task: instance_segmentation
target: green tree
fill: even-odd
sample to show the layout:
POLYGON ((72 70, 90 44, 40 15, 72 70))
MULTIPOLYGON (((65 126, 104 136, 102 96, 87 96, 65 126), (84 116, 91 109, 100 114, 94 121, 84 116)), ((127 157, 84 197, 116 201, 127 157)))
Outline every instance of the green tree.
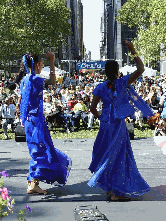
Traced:
POLYGON ((117 21, 126 24, 130 27, 136 27, 137 29, 137 37, 134 39, 134 43, 140 55, 143 55, 144 57, 145 62, 150 63, 156 62, 156 61, 160 60, 161 54, 161 50, 164 54, 166 47, 166 22, 165 18, 166 14, 166 1, 164 0, 138 0, 140 1, 134 0, 127 0, 127 1, 118 12, 117 15, 117 21))
POLYGON ((65 0, 4 0, 0 0, 0 61, 5 63, 11 60, 12 55, 21 56, 26 53, 33 53, 42 54, 44 49, 47 47, 52 47, 56 51, 59 44, 65 40, 65 36, 70 34, 70 25, 68 21, 70 17, 70 11, 67 7, 65 0))

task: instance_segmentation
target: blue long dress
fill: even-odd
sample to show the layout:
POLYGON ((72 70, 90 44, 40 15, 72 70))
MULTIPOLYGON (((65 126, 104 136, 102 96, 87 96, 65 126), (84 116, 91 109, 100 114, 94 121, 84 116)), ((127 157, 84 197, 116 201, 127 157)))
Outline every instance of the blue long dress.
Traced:
POLYGON ((20 110, 24 127, 25 125, 25 131, 27 144, 31 158, 32 158, 29 163, 29 174, 27 180, 31 181, 33 179, 38 179, 49 184, 62 185, 66 183, 69 172, 71 165, 71 159, 65 154, 61 151, 55 148, 52 141, 43 112, 43 83, 44 79, 34 75, 28 75, 23 78, 20 88, 21 100, 20 110))
MULTIPOLYGON (((94 187, 101 187, 103 190, 111 192, 113 194, 124 196, 132 197, 139 196, 150 190, 149 186, 140 174, 137 168, 132 149, 125 121, 125 117, 123 117, 125 111, 129 111, 128 116, 133 113, 132 112, 131 108, 123 107, 130 104, 126 101, 127 97, 126 90, 129 76, 125 76, 125 77, 115 80, 115 84, 116 96, 109 87, 107 89, 107 81, 98 85, 93 91, 93 95, 99 96, 103 103, 103 107, 102 114, 99 119, 100 119, 100 128, 93 147, 92 160, 89 169, 93 174, 91 178, 88 183, 89 186, 94 187), (120 117, 116 118, 117 112, 120 117)), ((135 100, 136 96, 132 95, 135 100)), ((149 110, 146 106, 145 109, 149 111, 149 110)))

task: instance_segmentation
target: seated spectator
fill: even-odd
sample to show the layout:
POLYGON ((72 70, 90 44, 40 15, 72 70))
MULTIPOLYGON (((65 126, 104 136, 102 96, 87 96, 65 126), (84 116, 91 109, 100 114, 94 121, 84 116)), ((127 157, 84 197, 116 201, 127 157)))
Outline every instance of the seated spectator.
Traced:
POLYGON ((18 101, 18 96, 15 94, 12 95, 13 99, 13 103, 16 107, 16 105, 18 101))
POLYGON ((156 123, 157 125, 160 120, 160 115, 161 114, 157 113, 156 114, 148 119, 148 124, 150 125, 151 129, 155 129, 156 125, 156 123))
POLYGON ((87 94, 83 94, 82 97, 83 99, 83 103, 88 107, 86 108, 90 109, 90 98, 87 94))
POLYGON ((67 88, 70 84, 70 80, 68 76, 66 76, 64 80, 64 87, 67 88))
POLYGON ((56 95, 56 87, 53 87, 51 91, 52 96, 55 95, 56 95))
POLYGON ((141 111, 140 110, 136 110, 134 114, 135 118, 135 124, 138 124, 142 132, 143 128, 144 130, 143 125, 143 115, 141 111))
POLYGON ((90 87, 89 86, 85 86, 84 94, 88 95, 89 97, 90 93, 90 87))
POLYGON ((158 135, 162 136, 166 136, 166 118, 164 118, 160 120, 156 125, 155 129, 154 136, 160 136, 158 135))
POLYGON ((151 99, 155 92, 156 92, 156 88, 155 87, 151 87, 150 89, 150 93, 149 93, 148 97, 151 103, 151 99))
POLYGON ((68 101, 69 100, 70 100, 72 96, 70 93, 69 88, 66 88, 65 93, 65 98, 67 103, 68 101))
POLYGON ((160 106, 160 113, 162 113, 164 108, 166 108, 166 91, 160 98, 160 104, 159 102, 160 106))
POLYGON ((76 86, 76 79, 75 81, 74 76, 71 76, 70 79, 70 85, 72 85, 76 86))
POLYGON ((7 97, 7 93, 5 91, 4 87, 0 87, 0 101, 4 101, 7 97))
POLYGON ((2 126, 4 134, 5 140, 9 139, 8 138, 7 129, 8 125, 11 125, 12 131, 14 131, 14 125, 15 115, 16 109, 14 104, 13 103, 13 99, 11 98, 6 98, 5 103, 2 108, 2 126))
POLYGON ((43 106, 44 113, 46 116, 50 114, 51 112, 51 97, 47 94, 48 95, 44 95, 44 99, 43 106))
POLYGON ((142 96, 142 98, 147 104, 148 99, 149 101, 148 96, 148 92, 144 92, 142 96))
MULTIPOLYGON (((88 118, 88 130, 91 130, 92 126, 94 122, 95 117, 94 116, 92 113, 92 112, 89 111, 88 118)), ((100 101, 97 105, 97 110, 101 115, 102 111, 102 102, 100 101)), ((93 96, 93 94, 91 98, 90 97, 90 102, 92 102, 93 96)), ((100 126, 100 121, 98 118, 98 120, 100 126)), ((90 110, 90 106, 89 104, 89 108, 90 110)))
POLYGON ((74 113, 75 122, 75 126, 77 129, 77 131, 80 127, 80 119, 82 119, 84 128, 86 129, 87 128, 88 120, 88 109, 84 103, 83 104, 83 99, 80 95, 80 97, 78 97, 78 102, 74 107, 73 109, 74 113))
POLYGON ((63 76, 60 74, 59 74, 56 80, 57 80, 58 84, 61 85, 63 81, 63 76))
POLYGON ((65 107, 62 101, 62 95, 61 94, 57 94, 57 99, 56 99, 58 107, 59 105, 64 111, 65 107))
POLYGON ((61 89, 60 93, 62 98, 62 102, 64 106, 66 103, 67 103, 65 93, 65 89, 61 89))
POLYGON ((69 91, 71 95, 75 93, 75 86, 73 85, 71 85, 71 89, 69 91))
POLYGON ((90 89, 90 93, 89 91, 90 96, 91 96, 94 89, 94 86, 91 86, 90 89))
POLYGON ((0 87, 3 87, 4 85, 4 84, 1 80, 0 82, 0 87))
POLYGON ((68 100, 68 106, 69 110, 73 111, 73 109, 77 102, 77 94, 76 93, 72 95, 71 99, 68 100))
POLYGON ((81 85, 77 85, 79 86, 76 86, 76 94, 80 96, 81 95, 83 95, 83 88, 82 90, 81 85))
POLYGON ((51 124, 56 123, 58 127, 62 127, 66 130, 67 128, 72 131, 74 131, 74 122, 73 113, 69 110, 65 110, 64 106, 60 105, 55 101, 53 100, 52 110, 52 114, 48 116, 51 116, 49 117, 48 118, 48 122, 53 123, 51 124))
POLYGON ((57 102, 55 98, 53 98, 53 100, 50 110, 51 108, 51 111, 48 115, 47 113, 46 119, 49 130, 52 130, 53 129, 53 125, 56 124, 57 127, 61 127, 61 126, 63 127, 65 125, 64 120, 62 107, 61 106, 57 104, 57 102))
POLYGON ((159 101, 157 98, 157 93, 155 92, 152 96, 150 102, 149 106, 150 106, 154 113, 155 115, 155 113, 159 113, 160 109, 158 108, 160 108, 159 101))

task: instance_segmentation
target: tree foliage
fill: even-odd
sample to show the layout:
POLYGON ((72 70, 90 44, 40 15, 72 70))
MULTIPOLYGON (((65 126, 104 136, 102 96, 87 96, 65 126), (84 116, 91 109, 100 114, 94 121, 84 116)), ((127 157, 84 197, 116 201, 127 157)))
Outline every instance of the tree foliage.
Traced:
POLYGON ((35 53, 42 54, 44 48, 48 47, 52 47, 56 50, 60 42, 64 40, 66 35, 70 34, 70 24, 67 22, 70 17, 70 10, 67 8, 65 0, 4 0, 0 0, 0 61, 4 61, 11 58, 13 54, 19 56, 26 53, 35 53))
POLYGON ((144 60, 149 63, 154 62, 160 59, 161 55, 161 51, 165 53, 166 47, 166 19, 165 21, 166 13, 166 1, 164 0, 138 0, 140 1, 134 0, 127 0, 127 1, 118 12, 117 17, 117 21, 126 24, 130 27, 136 27, 137 29, 137 36, 133 41, 139 53, 144 56, 144 60))

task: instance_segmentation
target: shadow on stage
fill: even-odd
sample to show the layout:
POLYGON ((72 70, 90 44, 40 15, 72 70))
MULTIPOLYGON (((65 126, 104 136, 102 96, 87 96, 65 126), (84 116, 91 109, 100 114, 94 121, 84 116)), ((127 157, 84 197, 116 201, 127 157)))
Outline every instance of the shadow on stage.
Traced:
POLYGON ((146 141, 147 137, 140 137, 142 138, 138 137, 133 137, 135 138, 131 141, 136 140, 141 140, 145 139, 146 141))
POLYGON ((2 171, 6 170, 9 174, 10 177, 26 177, 29 172, 29 170, 27 169, 14 169, 17 167, 23 167, 21 168, 25 167, 28 168, 29 164, 29 159, 18 159, 20 160, 9 158, 0 158, 0 171, 2 171))
MULTIPOLYGON (((93 188, 88 186, 87 183, 89 181, 84 181, 86 182, 83 182, 71 185, 67 185, 63 187, 55 187, 48 189, 47 188, 48 195, 44 196, 39 200, 35 201, 33 200, 32 202, 59 202, 70 202, 93 201, 108 201, 106 195, 105 191, 104 191, 100 188, 93 188)), ((166 201, 166 185, 160 185, 162 186, 152 187, 151 190, 142 196, 133 198, 130 200, 125 202, 138 201, 166 201)))
POLYGON ((151 190, 145 194, 139 199, 142 201, 166 201, 166 185, 159 185, 161 186, 151 187, 151 190))

